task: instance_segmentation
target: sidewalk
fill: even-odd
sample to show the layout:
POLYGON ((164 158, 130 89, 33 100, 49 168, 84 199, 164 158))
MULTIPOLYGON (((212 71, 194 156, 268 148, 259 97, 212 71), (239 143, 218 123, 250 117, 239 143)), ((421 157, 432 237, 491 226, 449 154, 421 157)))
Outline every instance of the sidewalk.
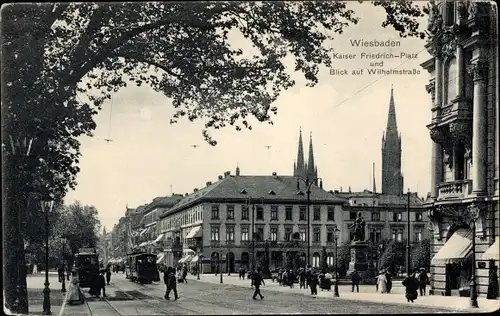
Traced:
MULTIPOLYGON (((367 301, 376 303, 397 304, 410 304, 438 308, 452 309, 457 311, 478 312, 490 312, 500 309, 500 300, 488 300, 483 297, 478 297, 478 302, 479 308, 471 308, 469 305, 471 300, 467 297, 437 296, 432 295, 420 296, 412 303, 408 303, 404 295, 404 287, 397 284, 394 284, 390 294, 385 294, 377 293, 374 285, 360 285, 360 293, 351 293, 351 287, 347 285, 339 285, 339 298, 333 297, 333 286, 331 291, 322 291, 318 289, 318 297, 328 297, 334 299, 341 299, 357 301, 367 301)), ((284 287, 271 280, 265 280, 266 285, 262 287, 263 291, 276 291, 288 293, 302 293, 305 295, 310 295, 310 289, 300 289, 297 283, 294 288, 284 287)), ((240 281, 237 273, 230 276, 223 274, 223 283, 250 288, 251 281, 247 279, 240 281)), ((216 284, 220 284, 220 275, 208 274, 200 275, 199 281, 216 284)), ((196 279, 194 275, 189 279, 196 279)))
MULTIPOLYGON (((34 276, 28 275, 27 279, 28 301, 29 311, 30 315, 42 315, 43 311, 43 304, 44 296, 43 292, 45 279, 45 275, 38 274, 34 276)), ((58 315, 64 300, 65 293, 62 293, 61 288, 61 283, 58 282, 58 278, 57 273, 54 274, 49 272, 49 282, 51 309, 52 315, 58 315)), ((66 287, 67 289, 70 282, 66 281, 66 287)))

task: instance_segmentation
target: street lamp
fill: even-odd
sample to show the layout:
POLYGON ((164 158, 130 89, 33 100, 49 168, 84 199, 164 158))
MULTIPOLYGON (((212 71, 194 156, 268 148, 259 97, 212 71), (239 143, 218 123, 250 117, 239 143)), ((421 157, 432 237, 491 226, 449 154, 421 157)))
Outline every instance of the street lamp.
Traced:
POLYGON ((334 254, 335 256, 334 261, 335 259, 335 278, 334 293, 334 297, 339 297, 338 282, 338 272, 337 255, 338 239, 340 236, 340 231, 336 226, 333 232, 335 240, 335 250, 334 254))
POLYGON ((49 279, 49 232, 49 212, 51 212, 53 208, 54 201, 52 200, 50 201, 42 201, 41 204, 42 210, 45 214, 45 229, 46 237, 45 235, 46 240, 45 249, 46 255, 45 270, 45 286, 43 291, 44 295, 43 306, 43 315, 51 315, 50 291, 49 284, 50 286, 49 279))
POLYGON ((222 255, 222 250, 220 250, 219 259, 219 266, 220 278, 220 282, 222 285, 223 281, 222 265, 222 261, 223 257, 222 259, 223 253, 222 255))
POLYGON ((299 190, 300 189, 299 182, 300 181, 304 182, 307 188, 306 195, 307 193, 307 264, 309 265, 311 264, 310 259, 310 202, 311 186, 316 183, 315 182, 319 180, 322 181, 322 179, 320 178, 316 178, 309 182, 309 177, 306 177, 305 181, 303 178, 299 177, 297 177, 297 190, 299 190))
POLYGON ((476 230, 476 222, 479 218, 479 213, 480 211, 478 205, 471 204, 468 208, 471 219, 472 229, 472 272, 470 286, 471 290, 470 295, 470 303, 471 307, 478 308, 477 296, 476 270, 476 258, 475 260, 476 252, 475 246, 476 230))
POLYGON ((197 280, 200 280, 200 262, 202 259, 201 249, 198 249, 198 255, 197 270, 198 270, 197 273, 197 280))
POLYGON ((407 233, 406 252, 406 272, 408 278, 410 275, 410 193, 411 195, 410 190, 408 187, 407 196, 407 233))
POLYGON ((65 249, 65 238, 63 237, 61 238, 62 242, 62 286, 61 290, 64 294, 66 292, 65 279, 65 265, 64 261, 65 249))

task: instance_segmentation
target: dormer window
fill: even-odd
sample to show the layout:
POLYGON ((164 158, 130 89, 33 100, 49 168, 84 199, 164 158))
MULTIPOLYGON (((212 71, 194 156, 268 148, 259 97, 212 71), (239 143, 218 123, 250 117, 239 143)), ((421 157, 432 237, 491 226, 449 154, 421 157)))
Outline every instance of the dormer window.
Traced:
POLYGON ((271 195, 276 195, 276 193, 272 190, 267 193, 271 195))
POLYGON ((247 194, 247 191, 244 189, 239 192, 242 194, 247 194))

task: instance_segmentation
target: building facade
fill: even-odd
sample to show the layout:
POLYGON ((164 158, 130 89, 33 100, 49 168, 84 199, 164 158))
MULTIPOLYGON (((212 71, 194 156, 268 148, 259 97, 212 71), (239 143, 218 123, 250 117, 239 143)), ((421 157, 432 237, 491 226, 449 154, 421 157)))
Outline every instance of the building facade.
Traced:
MULTIPOLYGON (((243 176, 238 173, 234 176, 227 172, 214 183, 207 182, 205 187, 185 197, 175 206, 162 216, 160 220, 164 233, 168 235, 182 247, 182 253, 166 250, 166 256, 172 256, 174 265, 180 263, 201 264, 201 273, 213 273, 220 269, 217 262, 223 262, 222 269, 234 272, 240 267, 263 266, 265 257, 271 269, 282 267, 289 261, 299 261, 305 266, 307 255, 307 189, 301 181, 298 185, 297 178, 290 176, 243 176)), ((328 264, 333 265, 334 238, 334 229, 338 227, 341 231, 338 246, 349 238, 349 233, 343 229, 342 205, 346 201, 327 192, 313 184, 311 187, 310 206, 310 265, 319 266, 323 247, 326 247, 328 264)))
POLYGON ((498 131, 499 127, 498 84, 497 7, 491 2, 453 1, 438 1, 431 5, 428 29, 430 35, 426 47, 432 57, 421 65, 431 74, 430 82, 426 87, 431 96, 432 119, 428 126, 432 143, 431 193, 426 205, 433 229, 433 240, 431 270, 431 288, 435 295, 468 295, 474 272, 479 296, 487 293, 490 269, 498 269, 499 198, 499 154, 498 131))

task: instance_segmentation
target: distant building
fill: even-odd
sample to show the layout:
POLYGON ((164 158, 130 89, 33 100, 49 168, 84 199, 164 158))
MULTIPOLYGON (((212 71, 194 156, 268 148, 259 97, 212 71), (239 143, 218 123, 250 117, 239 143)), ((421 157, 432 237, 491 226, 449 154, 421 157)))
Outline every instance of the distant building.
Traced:
POLYGON ((304 158, 304 154, 302 138, 302 133, 300 129, 299 134, 298 149, 297 160, 294 164, 294 171, 293 173, 294 177, 299 177, 304 179, 308 178, 312 181, 313 179, 318 186, 318 180, 314 180, 318 178, 317 166, 314 161, 314 155, 312 139, 312 133, 310 136, 309 144, 308 161, 309 162, 305 163, 304 158))
POLYGON ((431 95, 431 107, 432 119, 428 126, 432 143, 431 194, 426 204, 433 228, 431 279, 431 292, 438 295, 468 295, 472 273, 474 268, 480 296, 487 294, 490 270, 499 268, 499 148, 498 51, 498 8, 492 2, 468 1, 437 1, 431 7, 428 30, 430 35, 426 47, 432 57, 421 65, 432 75, 426 89, 431 95), (472 265, 472 253, 475 253, 476 265, 472 265), (475 249, 471 246, 474 237, 475 249), (476 233, 473 237, 474 226, 476 233))
MULTIPOLYGON (((287 258, 298 258, 305 264, 307 249, 306 239, 307 229, 307 202, 306 189, 301 181, 297 189, 297 178, 290 176, 282 176, 275 174, 268 176, 246 176, 239 173, 235 176, 226 171, 225 176, 220 176, 217 182, 207 182, 206 186, 183 198, 177 205, 161 216, 160 225, 167 238, 178 241, 177 248, 173 249, 165 248, 166 263, 170 265, 185 263, 196 265, 202 254, 202 273, 215 272, 220 255, 224 256, 223 261, 228 263, 222 266, 224 272, 228 268, 233 272, 240 267, 250 268, 252 263, 252 216, 254 216, 255 240, 255 264, 259 267, 268 249, 270 269, 274 269, 285 265, 287 258), (251 209, 255 206, 254 215, 251 209)), ((310 220, 311 262, 313 266, 319 266, 323 246, 328 248, 327 262, 333 266, 334 237, 333 229, 345 227, 342 215, 342 205, 346 200, 334 196, 313 184, 311 188, 310 220)), ((349 233, 342 229, 339 244, 347 240, 349 233)))

